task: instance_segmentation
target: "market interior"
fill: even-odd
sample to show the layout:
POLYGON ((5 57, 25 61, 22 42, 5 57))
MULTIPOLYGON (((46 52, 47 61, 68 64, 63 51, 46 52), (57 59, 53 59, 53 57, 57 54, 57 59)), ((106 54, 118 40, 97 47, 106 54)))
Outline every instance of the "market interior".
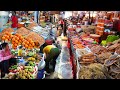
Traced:
POLYGON ((0 71, 0 75, 1 79, 120 79, 120 11, 0 11, 0 71))

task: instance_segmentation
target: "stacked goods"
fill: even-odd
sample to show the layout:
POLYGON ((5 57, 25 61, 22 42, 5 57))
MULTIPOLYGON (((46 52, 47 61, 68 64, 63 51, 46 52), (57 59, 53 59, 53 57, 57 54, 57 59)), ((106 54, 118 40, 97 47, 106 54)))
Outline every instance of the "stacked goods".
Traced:
POLYGON ((99 36, 103 35, 104 31, 104 19, 99 19, 98 22, 96 29, 96 34, 101 35, 99 36))
POLYGON ((84 45, 80 44, 78 44, 74 45, 74 48, 77 49, 81 49, 85 48, 84 45))
POLYGON ((98 54, 97 55, 102 53, 103 51, 104 53, 107 52, 107 48, 103 47, 99 45, 94 45, 90 47, 91 50, 94 54, 98 54))
POLYGON ((6 29, 2 30, 2 34, 6 33, 7 32, 11 33, 15 31, 11 28, 4 28, 6 29))
MULTIPOLYGON (((27 62, 26 66, 30 66, 35 67, 36 64, 34 63, 36 62, 30 61, 28 62, 27 62)), ((32 58, 31 57, 31 59, 32 59, 32 58)), ((34 58, 34 60, 35 60, 35 59, 34 58)))
POLYGON ((1 41, 5 41, 10 42, 13 36, 12 34, 8 32, 4 32, 4 33, 1 39, 3 40, 1 41))
MULTIPOLYGON (((11 28, 7 28, 3 30, 0 34, 0 41, 2 39, 3 35, 7 34, 5 33, 11 33, 15 31, 11 28)), ((6 38, 6 42, 7 40, 8 39, 10 38, 6 38)), ((3 40, 4 42, 4 37, 3 40)))
POLYGON ((90 34, 90 37, 96 41, 97 42, 99 42, 100 35, 94 34, 90 34))
POLYGON ((24 67, 22 66, 14 65, 10 67, 9 70, 11 73, 15 73, 21 71, 19 70, 23 70, 24 67))
POLYGON ((5 75, 5 79, 9 78, 8 79, 10 78, 11 79, 33 79, 37 77, 33 75, 37 74, 36 73, 37 69, 35 67, 35 63, 33 62, 29 62, 31 63, 27 63, 27 66, 19 66, 15 65, 10 67, 9 69, 10 73, 6 76, 5 75))
POLYGON ((29 30, 23 27, 19 28, 16 32, 16 33, 24 36, 25 35, 27 35, 31 32, 29 30))
POLYGON ((22 41, 22 46, 28 49, 32 49, 36 46, 35 45, 34 41, 30 38, 24 38, 23 43, 22 41))
POLYGON ((24 69, 19 71, 20 72, 16 73, 16 78, 14 79, 33 79, 35 77, 33 75, 34 71, 34 67, 30 66, 24 66, 24 69))
POLYGON ((102 52, 102 53, 97 55, 97 60, 98 62, 103 64, 107 58, 108 60, 110 56, 111 56, 113 55, 109 52, 105 52, 107 53, 102 52))
POLYGON ((112 55, 110 58, 105 60, 104 65, 108 68, 108 72, 110 76, 114 79, 120 79, 120 56, 118 55, 112 55))
POLYGON ((34 55, 26 59, 28 61, 30 61, 38 63, 41 59, 42 58, 41 55, 35 54, 34 55))
POLYGON ((23 39, 22 35, 18 34, 14 34, 16 35, 13 35, 11 42, 12 40, 12 48, 15 49, 16 49, 18 45, 19 45, 23 42, 24 38, 23 39))
POLYGON ((87 53, 89 54, 82 55, 81 60, 80 58, 80 63, 88 63, 95 62, 96 58, 96 56, 92 53, 87 53))
POLYGON ((79 72, 79 79, 106 79, 107 77, 107 73, 106 75, 107 71, 107 70, 104 66, 104 65, 96 63, 93 63, 87 66, 82 66, 79 72))
POLYGON ((37 24, 37 23, 33 22, 29 24, 27 28, 30 30, 34 29, 32 28, 38 25, 37 24))
POLYGON ((109 48, 107 48, 109 52, 113 52, 113 53, 118 49, 120 48, 120 44, 117 43, 109 46, 107 47, 109 48))
POLYGON ((115 52, 119 55, 120 55, 120 47, 116 48, 115 52))
POLYGON ((116 40, 107 44, 107 47, 108 51, 115 52, 118 54, 120 54, 120 39, 119 39, 117 40, 116 40))
POLYGON ((39 48, 43 43, 44 45, 45 40, 40 36, 36 33, 35 32, 31 32, 25 37, 28 38, 29 38, 34 41, 36 49, 37 48, 39 48))
POLYGON ((82 43, 79 38, 75 37, 77 38, 72 38, 72 42, 74 46, 75 49, 81 49, 85 48, 83 44, 82 43))

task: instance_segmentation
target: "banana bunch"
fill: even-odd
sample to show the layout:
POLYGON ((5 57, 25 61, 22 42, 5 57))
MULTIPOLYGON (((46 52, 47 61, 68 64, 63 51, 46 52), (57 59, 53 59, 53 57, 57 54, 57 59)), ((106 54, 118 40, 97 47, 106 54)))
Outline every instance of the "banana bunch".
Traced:
POLYGON ((26 60, 31 61, 35 61, 36 59, 32 57, 30 57, 26 60))

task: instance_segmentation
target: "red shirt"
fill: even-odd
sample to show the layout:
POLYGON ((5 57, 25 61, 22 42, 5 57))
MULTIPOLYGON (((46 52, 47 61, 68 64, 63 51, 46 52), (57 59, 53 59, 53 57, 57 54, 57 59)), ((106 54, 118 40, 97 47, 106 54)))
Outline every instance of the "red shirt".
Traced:
POLYGON ((11 17, 12 21, 12 28, 17 28, 18 26, 18 18, 15 16, 13 16, 11 17))
POLYGON ((64 24, 64 22, 65 21, 61 20, 60 19, 59 24, 64 24))

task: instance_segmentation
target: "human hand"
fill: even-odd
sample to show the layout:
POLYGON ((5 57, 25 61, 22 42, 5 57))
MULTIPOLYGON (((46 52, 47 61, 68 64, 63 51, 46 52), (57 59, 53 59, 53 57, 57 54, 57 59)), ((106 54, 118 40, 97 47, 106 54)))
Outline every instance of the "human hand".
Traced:
POLYGON ((16 56, 12 55, 12 59, 13 58, 16 56))

